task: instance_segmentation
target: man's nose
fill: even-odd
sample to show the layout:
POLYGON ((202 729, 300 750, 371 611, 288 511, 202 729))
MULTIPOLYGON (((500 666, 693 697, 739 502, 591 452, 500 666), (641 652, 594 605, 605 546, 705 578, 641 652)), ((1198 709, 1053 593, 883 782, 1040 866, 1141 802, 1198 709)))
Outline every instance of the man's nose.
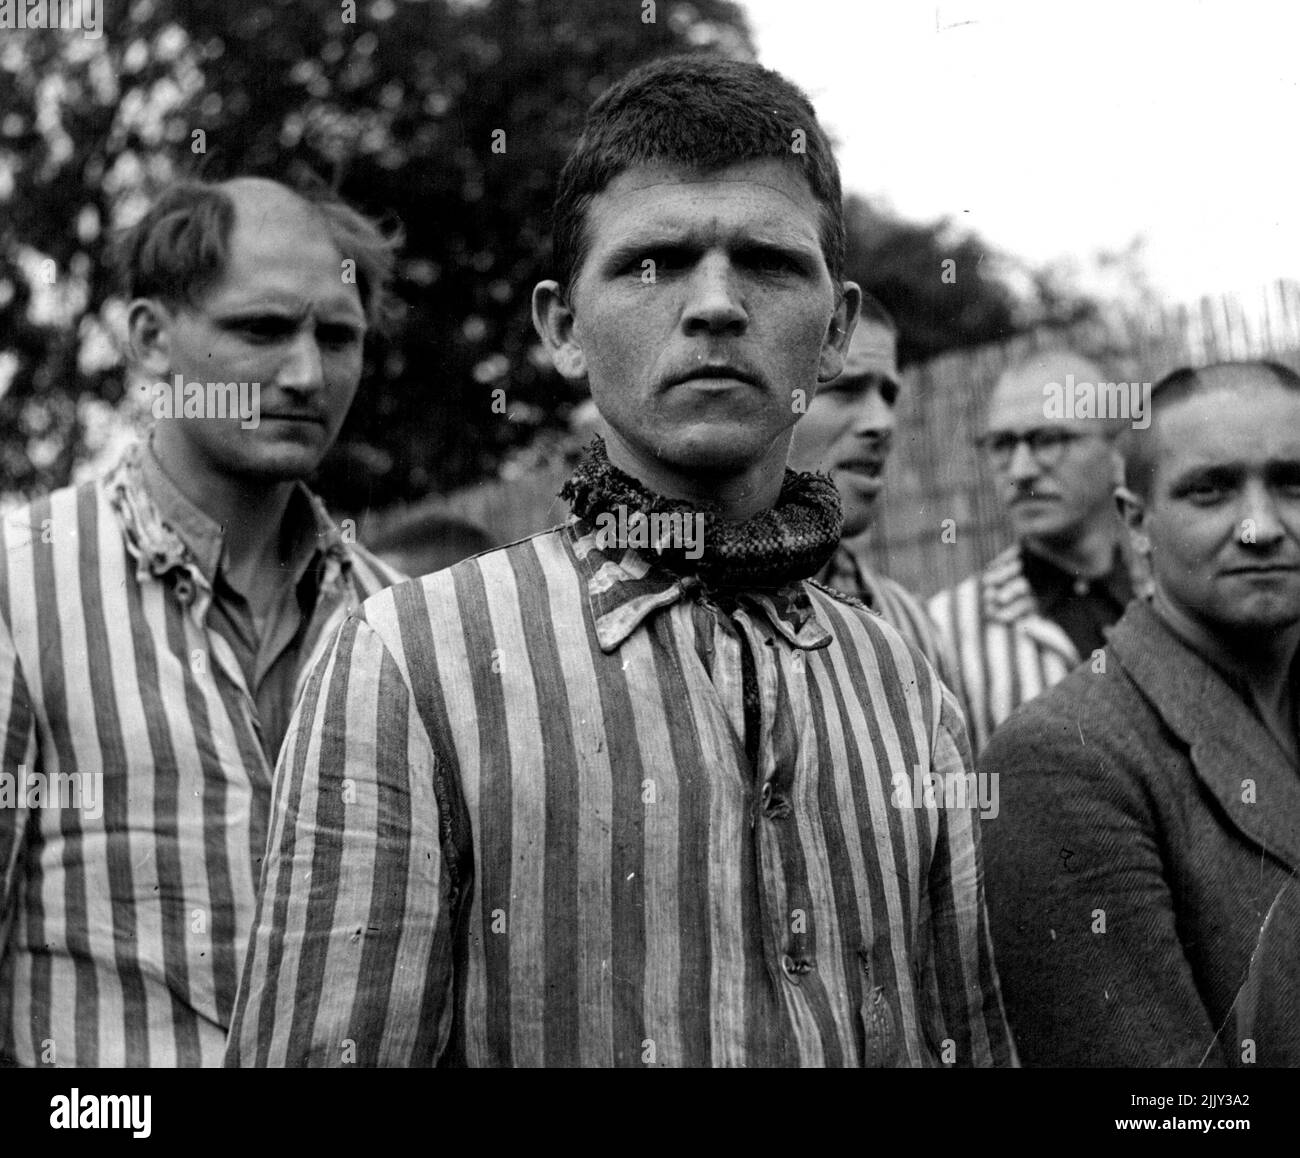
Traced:
POLYGON ((895 422, 894 410, 882 398, 878 389, 872 388, 859 406, 855 418, 854 430, 857 435, 865 437, 870 436, 882 437, 889 434, 894 430, 895 422))
POLYGON ((1252 480, 1244 490, 1238 527, 1238 538, 1243 544, 1264 545, 1274 545, 1284 536, 1286 529, 1280 516, 1276 499, 1269 488, 1260 480, 1252 480))
POLYGON ((1038 477, 1041 473, 1042 468, 1024 440, 1018 440, 1013 448, 1011 457, 1006 468, 1007 474, 1012 480, 1019 481, 1031 480, 1038 477))
POLYGON ((277 385, 283 388, 301 391, 313 391, 323 386, 323 362, 319 345, 311 328, 304 327, 298 331, 288 349, 277 378, 277 385))
POLYGON ((709 254, 700 260, 692 272, 688 284, 688 299, 684 310, 683 323, 688 332, 720 333, 729 330, 740 332, 747 323, 747 314, 741 300, 734 269, 725 255, 709 254))

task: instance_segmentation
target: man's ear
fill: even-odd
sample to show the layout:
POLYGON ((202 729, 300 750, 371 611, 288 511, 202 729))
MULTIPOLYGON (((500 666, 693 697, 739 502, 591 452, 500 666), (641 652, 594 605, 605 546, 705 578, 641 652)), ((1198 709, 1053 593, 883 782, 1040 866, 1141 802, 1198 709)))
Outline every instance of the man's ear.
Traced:
POLYGON ((1115 488, 1114 495, 1119 515, 1126 528, 1133 552, 1145 560, 1149 559, 1152 550, 1149 537, 1146 529, 1147 505, 1142 497, 1125 486, 1121 485, 1115 488))
POLYGON ((587 371, 584 353, 575 336, 575 315, 559 283, 553 280, 546 280, 537 284, 533 292, 532 313, 534 326, 542 342, 548 351, 558 372, 568 380, 575 381, 585 378, 587 371))
POLYGON ((861 288, 855 283, 847 280, 842 286, 839 298, 823 341, 818 367, 817 380, 819 384, 833 380, 842 372, 853 331, 857 323, 861 301, 861 288))
POLYGON ((159 380, 164 380, 170 369, 170 330, 173 320, 173 313, 155 298, 139 298, 129 304, 127 316, 127 342, 131 360, 142 371, 159 380))

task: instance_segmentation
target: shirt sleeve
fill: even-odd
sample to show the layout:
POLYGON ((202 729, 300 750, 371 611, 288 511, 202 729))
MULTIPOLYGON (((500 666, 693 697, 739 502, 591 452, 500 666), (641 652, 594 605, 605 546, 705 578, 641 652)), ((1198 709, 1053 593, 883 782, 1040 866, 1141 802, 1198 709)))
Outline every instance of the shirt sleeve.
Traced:
POLYGON ((448 1038, 452 1015, 452 921, 455 881, 443 862, 436 782, 442 771, 407 681, 377 632, 359 615, 349 618, 308 679, 277 764, 271 817, 258 906, 230 1032, 227 1066, 410 1066, 435 1064, 448 1038))
POLYGON ((1179 937, 1156 826, 1142 788, 1125 769, 1141 764, 1141 751, 1121 755, 1097 736, 1084 745, 1075 719, 1022 710, 1000 728, 981 758, 981 767, 1002 772, 1002 812, 987 835, 991 916, 1007 1008, 1024 1063, 1036 1066, 1192 1066, 1224 1064, 1209 1013, 1201 999, 1179 937))
POLYGON ((933 596, 924 607, 927 621, 933 631, 934 646, 940 658, 932 660, 944 684, 953 692, 965 720, 967 736, 973 750, 980 740, 980 721, 975 714, 981 706, 967 680, 963 667, 962 643, 959 633, 958 619, 959 589, 948 589, 933 596))
POLYGON ((28 818, 25 772, 35 772, 37 756, 35 720, 25 679, 8 626, 0 618, 0 745, 0 771, 12 778, 13 799, 0 801, 0 878, 0 957, 3 957, 15 906, 17 875, 28 818))
POLYGON ((928 880, 930 907, 929 951, 923 963, 922 991, 926 1005, 924 1012, 932 1047, 943 1063, 961 1067, 1014 1066, 1018 1064, 999 989, 985 898, 981 841, 981 799, 992 802, 977 786, 964 720, 955 695, 946 687, 941 687, 939 719, 931 754, 939 828, 928 880))
POLYGON ((923 640, 923 650, 938 673, 942 682, 952 693, 962 717, 963 726, 969 741, 970 706, 966 688, 960 674, 960 669, 953 646, 948 638, 941 633, 929 611, 918 606, 918 637, 923 640))

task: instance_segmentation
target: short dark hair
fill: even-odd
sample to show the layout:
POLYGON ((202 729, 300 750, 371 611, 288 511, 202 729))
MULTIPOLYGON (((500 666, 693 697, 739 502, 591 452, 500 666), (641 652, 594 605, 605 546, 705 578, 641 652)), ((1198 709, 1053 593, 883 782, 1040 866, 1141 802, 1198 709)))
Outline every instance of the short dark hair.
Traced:
MULTIPOLYGON (((220 279, 226 266, 236 209, 234 200, 221 184, 188 178, 168 185, 136 224, 119 232, 112 243, 110 258, 125 298, 155 297, 171 306, 195 306, 202 294, 220 279)), ((386 232, 327 187, 284 188, 298 197, 318 215, 329 238, 343 256, 356 262, 357 286, 368 324, 382 330, 391 315, 390 287, 400 235, 386 232)))
POLYGON ((1127 430, 1120 441, 1125 467, 1125 486, 1144 498, 1150 498, 1156 465, 1152 436, 1155 429, 1155 416, 1157 411, 1200 394, 1223 387, 1222 381, 1214 379, 1220 372, 1238 369, 1262 369, 1271 374, 1277 386, 1286 390, 1300 393, 1300 374, 1279 362, 1269 359, 1248 359, 1216 362, 1199 368, 1181 367, 1170 372, 1153 385, 1148 404, 1148 412, 1152 422, 1145 430, 1127 430))
POLYGON ((604 92, 591 106, 581 135, 561 170, 554 206, 552 240, 556 277, 567 294, 587 254, 586 216, 591 200, 625 170, 642 164, 669 163, 707 171, 749 160, 773 157, 798 164, 822 208, 821 246, 832 280, 842 281, 845 255, 845 232, 839 171, 830 144, 805 93, 780 75, 755 63, 737 61, 710 54, 668 56, 639 67, 604 92))

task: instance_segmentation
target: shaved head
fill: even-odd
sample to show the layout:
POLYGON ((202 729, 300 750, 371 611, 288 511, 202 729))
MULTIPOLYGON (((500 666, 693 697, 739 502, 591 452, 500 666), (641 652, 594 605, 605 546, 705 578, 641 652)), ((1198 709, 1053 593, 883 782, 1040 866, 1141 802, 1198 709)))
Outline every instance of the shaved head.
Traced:
MULTIPOLYGON (((1218 392, 1228 395, 1273 389, 1300 392, 1300 375, 1281 364, 1268 359, 1217 362, 1200 369, 1180 368, 1163 377, 1152 389, 1150 401, 1151 425, 1148 430, 1132 430, 1125 435, 1121 443, 1125 462, 1125 483, 1128 488, 1144 498, 1150 498, 1161 450, 1159 425, 1154 416, 1193 397, 1218 392)), ((1231 404, 1225 396, 1225 405, 1231 404)))

